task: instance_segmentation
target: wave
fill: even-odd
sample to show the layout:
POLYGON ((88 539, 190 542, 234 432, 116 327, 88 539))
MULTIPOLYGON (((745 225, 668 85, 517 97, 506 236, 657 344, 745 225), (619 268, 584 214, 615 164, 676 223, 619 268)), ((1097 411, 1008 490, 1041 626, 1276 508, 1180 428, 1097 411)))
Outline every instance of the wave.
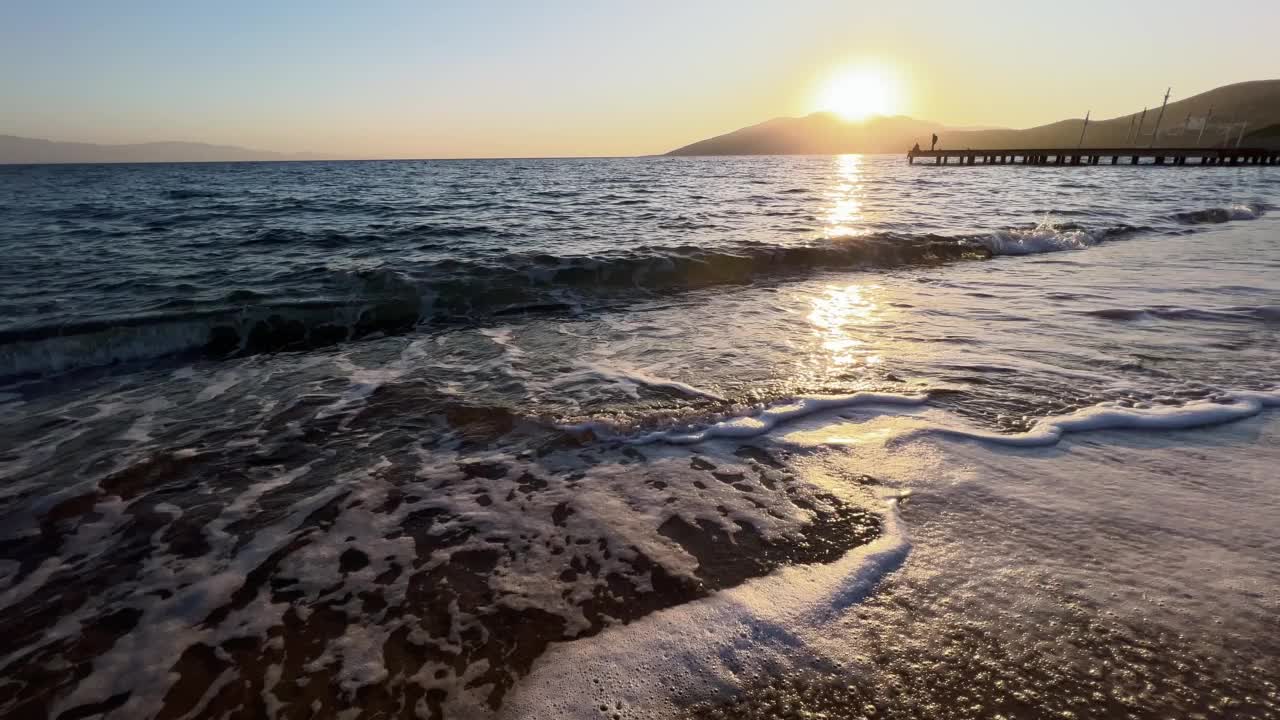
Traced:
MULTIPOLYGON (((402 332, 424 323, 482 322, 489 318, 554 313, 716 287, 810 275, 817 272, 927 265, 1079 249, 1142 230, 1127 224, 1095 229, 1072 223, 1039 225, 964 236, 885 234, 833 238, 806 244, 785 245, 746 241, 714 250, 694 245, 649 247, 590 256, 512 253, 497 256, 478 254, 357 271, 319 267, 273 277, 274 297, 229 287, 222 302, 179 313, 149 313, 0 331, 0 378, 49 374, 186 353, 220 357, 237 354, 314 348, 382 333, 402 332)), ((284 229, 267 229, 246 238, 244 244, 320 243, 329 246, 349 243, 353 238, 337 233, 305 233, 284 229)), ((396 233, 450 239, 451 245, 470 234, 500 235, 501 228, 469 225, 420 225, 396 233)))
POLYGON ((1104 308, 1082 311, 1081 314, 1107 320, 1120 321, 1165 320, 1174 321, 1183 320, 1229 322, 1242 322, 1261 321, 1265 323, 1280 321, 1280 306, 1272 305, 1236 306, 1213 309, 1187 308, 1166 306, 1143 308, 1104 308))
MULTIPOLYGON (((898 444, 924 435, 977 440, 1005 446, 1032 447, 1057 444, 1065 434, 1106 430, 1182 430, 1227 423, 1252 417, 1269 408, 1280 407, 1280 389, 1267 391, 1228 391, 1213 399, 1196 400, 1173 406, 1127 407, 1105 402, 1066 414, 1042 417, 1025 432, 1003 433, 928 423, 907 428, 895 434, 891 441, 898 444)), ((883 392, 860 392, 847 395, 810 395, 788 398, 749 408, 733 416, 654 431, 629 434, 607 423, 594 421, 558 427, 570 433, 585 433, 638 445, 656 444, 689 445, 720 439, 745 440, 767 434, 781 425, 819 413, 852 408, 923 408, 939 390, 911 394, 883 392)))
POLYGON ((1260 203, 1238 203, 1225 207, 1219 207, 1174 213, 1171 217, 1176 221, 1183 224, 1213 224, 1224 223, 1236 220, 1253 220, 1264 214, 1266 208, 1260 203))
POLYGON ((268 245, 305 246, 335 248, 381 243, 391 240, 399 241, 420 239, 427 242, 442 239, 453 241, 465 238, 478 237, 505 239, 517 239, 524 235, 498 227, 481 224, 472 225, 431 223, 411 225, 394 229, 362 234, 345 233, 334 230, 304 231, 288 228, 266 228, 253 233, 238 242, 243 246, 268 245))
MULTIPOLYGON (((371 335, 404 331, 422 323, 473 322, 484 318, 569 311, 586 303, 603 303, 645 296, 656 296, 815 271, 941 263, 990 257, 991 252, 979 243, 961 238, 877 236, 790 247, 747 242, 729 250, 709 250, 690 245, 670 248, 647 248, 601 256, 569 256, 512 254, 491 258, 438 260, 355 272, 321 267, 274 277, 279 296, 304 287, 305 296, 289 303, 269 300, 254 292, 228 291, 225 304, 184 313, 146 314, 0 331, 0 377, 40 375, 192 352, 215 356, 318 347, 371 335)), ((253 242, 287 243, 298 238, 292 231, 273 230, 254 236, 253 242)))
MULTIPOLYGON (((412 328, 421 319, 423 299, 416 284, 389 270, 338 274, 350 287, 347 297, 287 303, 273 303, 175 313, 157 313, 0 331, 0 377, 40 376, 71 370, 145 360, 186 353, 196 353, 216 357, 238 354, 318 347, 382 333, 394 333, 412 328)), ((228 295, 250 301, 259 296, 248 291, 228 295)))
POLYGON ((1019 255, 1038 254, 1083 249, 1107 240, 1134 233, 1144 229, 1127 225, 1120 225, 1099 229, 1088 229, 1076 223, 1059 224, 1046 222, 1032 227, 997 231, 979 240, 995 255, 1019 255))
POLYGON ((167 190, 162 193, 162 197, 173 200, 194 199, 220 197, 222 193, 215 191, 190 188, 177 188, 167 190))

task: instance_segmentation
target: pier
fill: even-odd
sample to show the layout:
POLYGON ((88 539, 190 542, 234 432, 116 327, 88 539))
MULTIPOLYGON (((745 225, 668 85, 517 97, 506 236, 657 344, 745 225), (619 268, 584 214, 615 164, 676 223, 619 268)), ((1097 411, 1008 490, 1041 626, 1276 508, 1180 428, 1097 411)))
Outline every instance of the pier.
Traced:
POLYGON ((1057 166, 1108 165, 1188 165, 1213 166, 1280 165, 1280 150, 1256 148, 1127 148, 975 149, 947 150, 913 150, 908 152, 908 161, 913 164, 919 159, 933 159, 935 165, 1034 165, 1057 166))

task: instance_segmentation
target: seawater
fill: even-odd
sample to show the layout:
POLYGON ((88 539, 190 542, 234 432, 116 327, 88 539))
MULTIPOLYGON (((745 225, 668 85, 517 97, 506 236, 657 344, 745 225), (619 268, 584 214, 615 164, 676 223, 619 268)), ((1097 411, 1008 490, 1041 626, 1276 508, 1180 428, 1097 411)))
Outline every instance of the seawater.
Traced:
POLYGON ((882 156, 3 167, 0 175, 0 495, 0 713, 7 716, 342 717, 773 717, 799 711, 843 717, 1275 716, 1280 548, 1274 538, 1280 357, 1280 177, 1266 168, 929 168, 882 156))

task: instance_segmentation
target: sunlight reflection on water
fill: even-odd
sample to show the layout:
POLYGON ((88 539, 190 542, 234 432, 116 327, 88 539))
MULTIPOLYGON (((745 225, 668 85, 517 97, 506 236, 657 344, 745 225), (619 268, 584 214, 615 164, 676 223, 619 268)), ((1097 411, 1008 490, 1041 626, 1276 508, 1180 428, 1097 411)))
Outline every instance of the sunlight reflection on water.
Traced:
POLYGON ((842 287, 829 287, 825 294, 811 298, 811 310, 807 318, 824 351, 828 354, 827 363, 832 369, 854 366, 860 362, 867 365, 878 364, 881 360, 877 344, 868 340, 868 335, 875 335, 875 329, 883 323, 884 305, 877 300, 882 289, 881 285, 852 284, 842 287))
POLYGON ((861 155, 842 155, 835 157, 837 181, 828 194, 832 201, 832 207, 825 219, 825 233, 828 238, 849 236, 863 234, 868 232, 864 226, 863 198, 865 193, 863 174, 863 159, 861 155))

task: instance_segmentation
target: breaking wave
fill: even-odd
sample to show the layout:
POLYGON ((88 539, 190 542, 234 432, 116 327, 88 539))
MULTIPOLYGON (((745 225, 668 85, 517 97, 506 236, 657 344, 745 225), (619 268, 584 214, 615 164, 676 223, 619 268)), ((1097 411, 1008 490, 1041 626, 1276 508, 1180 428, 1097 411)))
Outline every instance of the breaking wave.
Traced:
POLYGON ((1253 220, 1265 213, 1265 207, 1258 203, 1238 203, 1225 207, 1220 207, 1175 213, 1171 217, 1181 224, 1211 224, 1224 223, 1236 220, 1253 220))
MULTIPOLYGON (((0 330, 0 377, 35 376, 192 352, 213 357, 262 352, 308 349, 376 335, 403 332, 423 323, 469 323, 497 317, 573 311, 582 308, 724 286, 810 275, 817 272, 924 265, 1080 249, 1143 229, 1125 225, 1092 230, 1077 224, 1046 224, 964 236, 886 234, 838 238, 796 246, 744 241, 725 248, 709 249, 700 246, 648 247, 591 256, 514 253, 495 256, 483 254, 356 271, 319 267, 274 278, 284 301, 244 289, 228 292, 221 302, 179 312, 151 313, 0 330)), ((297 232, 271 231, 245 239, 250 243, 298 243, 297 232)), ((443 234, 456 236, 484 230, 475 226, 448 227, 443 234)))
MULTIPOLYGON (((0 331, 0 377, 42 375, 76 369, 145 360, 185 353, 199 353, 216 357, 237 354, 318 347, 372 335, 408 330, 421 320, 423 299, 416 285, 394 271, 376 271, 334 274, 348 287, 348 295, 288 303, 249 304, 185 312, 160 313, 0 331)), ((228 298, 250 302, 260 297, 251 291, 228 294, 228 298)))
POLYGON ((1112 238, 1137 232, 1142 229, 1126 225, 1115 226, 1099 230, 1090 230, 1076 223, 1058 224, 1045 222, 1031 228, 1016 228, 994 232, 980 241, 995 255, 1024 255, 1083 249, 1112 238))

